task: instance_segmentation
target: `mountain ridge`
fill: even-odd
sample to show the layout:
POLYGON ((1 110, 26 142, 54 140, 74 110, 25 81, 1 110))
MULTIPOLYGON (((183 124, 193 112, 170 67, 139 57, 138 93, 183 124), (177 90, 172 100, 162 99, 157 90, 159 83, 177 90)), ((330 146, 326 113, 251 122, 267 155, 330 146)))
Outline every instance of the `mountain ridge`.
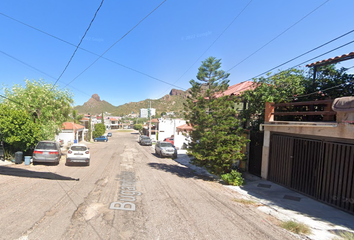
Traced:
POLYGON ((101 99, 98 94, 93 94, 91 98, 86 102, 82 105, 79 105, 73 108, 80 114, 99 114, 103 112, 107 112, 115 116, 122 116, 127 115, 133 113, 139 113, 141 108, 148 108, 151 100, 151 107, 156 109, 156 114, 159 115, 163 112, 173 112, 177 115, 181 115, 183 110, 183 104, 186 100, 188 95, 188 90, 186 91, 176 89, 172 89, 169 94, 166 95, 159 99, 154 100, 150 99, 146 99, 138 102, 131 102, 123 104, 124 105, 115 106, 110 103, 106 101, 101 99))

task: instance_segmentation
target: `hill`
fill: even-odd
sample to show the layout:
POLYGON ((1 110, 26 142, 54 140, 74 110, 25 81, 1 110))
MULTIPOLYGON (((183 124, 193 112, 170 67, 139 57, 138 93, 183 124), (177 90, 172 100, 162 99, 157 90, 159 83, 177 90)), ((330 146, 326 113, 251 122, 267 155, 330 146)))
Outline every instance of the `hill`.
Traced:
POLYGON ((95 114, 99 114, 103 112, 111 112, 117 109, 115 108, 118 108, 109 103, 105 101, 100 100, 100 96, 99 98, 98 94, 93 94, 91 98, 86 102, 82 105, 77 106, 73 109, 77 110, 79 114, 88 114, 86 113, 95 114))
POLYGON ((186 100, 188 94, 187 91, 172 89, 170 93, 159 99, 155 100, 148 99, 137 102, 132 102, 124 104, 119 106, 115 106, 105 101, 100 100, 100 97, 96 94, 92 95, 90 99, 81 106, 76 106, 75 108, 79 114, 85 114, 89 113, 94 114, 99 114, 103 112, 108 112, 115 116, 122 116, 133 113, 139 113, 141 108, 149 108, 151 100, 151 107, 156 109, 156 113, 159 115, 163 112, 170 112, 181 113, 183 110, 183 104, 186 100))

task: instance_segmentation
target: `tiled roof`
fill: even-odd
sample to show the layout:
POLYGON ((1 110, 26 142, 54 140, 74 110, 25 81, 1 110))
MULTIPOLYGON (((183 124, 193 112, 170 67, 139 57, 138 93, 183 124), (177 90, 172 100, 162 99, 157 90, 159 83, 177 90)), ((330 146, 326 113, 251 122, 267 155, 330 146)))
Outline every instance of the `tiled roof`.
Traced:
POLYGON ((84 117, 79 121, 89 121, 89 118, 85 117, 84 117))
POLYGON ((187 124, 183 124, 183 125, 177 127, 178 130, 193 130, 193 127, 187 124))
POLYGON ((64 122, 62 126, 62 129, 65 130, 71 130, 74 128, 72 127, 75 126, 75 130, 80 129, 84 129, 85 127, 79 124, 74 123, 76 124, 74 126, 73 124, 73 122, 64 122))
POLYGON ((113 121, 118 121, 119 119, 118 118, 110 117, 110 120, 113 121))
POLYGON ((354 52, 350 52, 352 53, 341 55, 342 56, 337 56, 333 58, 331 58, 324 60, 319 61, 306 65, 307 67, 318 66, 331 64, 347 60, 352 59, 354 58, 354 52))
POLYGON ((255 88, 255 86, 254 82, 250 81, 246 81, 230 86, 225 92, 216 95, 217 99, 219 97, 229 95, 227 96, 234 95, 239 95, 243 92, 247 90, 251 90, 255 88))
MULTIPOLYGON (((159 123, 159 120, 157 119, 153 119, 152 118, 151 123, 159 123)), ((148 122, 150 122, 149 120, 148 122)))

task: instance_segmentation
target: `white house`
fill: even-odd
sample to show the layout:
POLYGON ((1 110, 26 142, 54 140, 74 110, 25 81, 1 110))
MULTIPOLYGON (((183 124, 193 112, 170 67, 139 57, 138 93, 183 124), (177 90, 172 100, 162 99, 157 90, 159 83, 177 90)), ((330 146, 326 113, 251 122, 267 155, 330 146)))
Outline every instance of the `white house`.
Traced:
POLYGON ((174 137, 174 145, 179 149, 181 149, 184 143, 188 143, 189 142, 185 139, 187 138, 183 132, 184 131, 178 131, 177 127, 181 126, 186 124, 186 120, 180 119, 167 119, 161 118, 159 119, 158 134, 158 140, 161 141, 166 138, 173 137, 174 137))
POLYGON ((70 142, 74 143, 75 139, 78 143, 79 142, 84 140, 85 130, 87 131, 84 126, 71 122, 64 122, 62 126, 62 129, 60 133, 56 136, 56 140, 58 141, 63 140, 63 143, 66 144, 69 142, 70 142))

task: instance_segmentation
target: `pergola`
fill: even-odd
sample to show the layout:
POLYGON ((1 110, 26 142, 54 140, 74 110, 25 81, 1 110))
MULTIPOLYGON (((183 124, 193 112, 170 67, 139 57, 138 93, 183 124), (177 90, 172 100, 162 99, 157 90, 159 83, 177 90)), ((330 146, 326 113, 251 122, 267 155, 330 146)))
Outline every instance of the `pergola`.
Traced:
POLYGON ((350 52, 350 53, 339 56, 338 56, 331 58, 319 61, 309 64, 306 65, 306 67, 314 67, 314 71, 313 80, 317 79, 316 78, 317 68, 321 66, 329 65, 330 64, 334 64, 339 62, 346 61, 352 59, 354 59, 354 52, 350 52))

